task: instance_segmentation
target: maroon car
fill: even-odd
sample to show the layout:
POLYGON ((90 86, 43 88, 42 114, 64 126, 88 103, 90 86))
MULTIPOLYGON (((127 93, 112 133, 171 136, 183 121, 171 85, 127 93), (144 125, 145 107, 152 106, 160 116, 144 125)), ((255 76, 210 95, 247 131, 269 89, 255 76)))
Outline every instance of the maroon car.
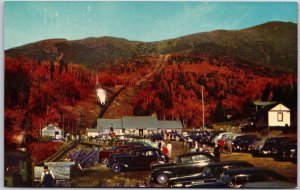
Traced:
POLYGON ((104 164, 106 164, 110 155, 118 153, 127 153, 128 149, 133 147, 137 147, 144 146, 143 144, 139 143, 129 143, 131 144, 126 144, 121 146, 113 147, 110 149, 100 151, 99 160, 104 164))

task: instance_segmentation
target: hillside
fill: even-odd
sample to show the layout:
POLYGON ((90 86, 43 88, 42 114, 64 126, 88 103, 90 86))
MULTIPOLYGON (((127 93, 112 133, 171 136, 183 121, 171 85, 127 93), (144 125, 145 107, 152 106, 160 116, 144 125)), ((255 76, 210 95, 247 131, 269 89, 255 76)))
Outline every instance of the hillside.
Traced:
POLYGON ((54 59, 63 53, 63 57, 64 61, 82 64, 92 68, 98 68, 108 63, 113 65, 117 60, 126 62, 137 57, 153 54, 169 54, 183 52, 187 52, 197 54, 203 54, 215 56, 228 56, 235 60, 240 59, 246 62, 253 64, 263 65, 269 67, 273 67, 288 71, 296 72, 297 68, 297 24, 286 22, 270 22, 264 24, 240 30, 231 31, 221 30, 200 33, 162 41, 154 42, 148 42, 129 41, 125 39, 109 37, 92 38, 88 38, 80 40, 69 41, 64 39, 53 39, 41 41, 10 49, 5 51, 5 55, 10 57, 23 56, 35 59, 44 60, 54 59))

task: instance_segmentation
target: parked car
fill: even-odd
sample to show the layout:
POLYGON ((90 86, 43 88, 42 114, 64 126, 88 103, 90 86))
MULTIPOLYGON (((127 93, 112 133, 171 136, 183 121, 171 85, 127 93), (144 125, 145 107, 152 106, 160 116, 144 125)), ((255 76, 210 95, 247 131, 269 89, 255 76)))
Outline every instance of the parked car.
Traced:
POLYGON ((197 184, 202 183, 208 182, 217 181, 223 172, 228 170, 242 168, 254 167, 253 165, 247 162, 243 161, 224 161, 220 162, 216 162, 210 163, 204 168, 203 172, 188 176, 171 178, 169 181, 169 187, 184 187, 187 185, 197 184))
POLYGON ((200 188, 239 188, 245 184, 247 183, 254 182, 259 182, 278 181, 282 181, 286 182, 288 181, 286 177, 272 170, 267 169, 263 168, 259 168, 251 167, 252 168, 237 169, 229 170, 224 172, 217 181, 199 184, 188 185, 185 187, 200 188))
POLYGON ((129 143, 126 144, 122 146, 113 147, 109 149, 103 150, 100 151, 99 156, 99 161, 100 159, 101 163, 106 164, 110 156, 110 155, 118 153, 127 153, 129 149, 133 147, 146 146, 146 145, 139 143, 140 144, 136 143, 137 144, 133 143, 131 144, 129 143))
POLYGON ((285 137, 268 137, 270 138, 266 138, 264 142, 257 147, 256 149, 251 152, 253 156, 271 156, 275 155, 276 152, 279 147, 280 149, 281 143, 281 142, 286 140, 289 138, 285 137))
POLYGON ((182 176, 189 175, 202 172, 204 168, 208 163, 216 161, 215 157, 210 154, 211 153, 203 152, 196 152, 192 153, 184 154, 176 156, 174 162, 166 164, 159 164, 153 167, 153 170, 150 176, 150 183, 166 184, 168 183, 170 178, 172 178, 182 176))
POLYGON ((242 135, 237 137, 236 137, 234 141, 233 142, 232 147, 233 151, 241 152, 245 152, 248 151, 249 145, 255 141, 258 137, 255 135, 242 135))
POLYGON ((280 145, 276 147, 276 150, 273 156, 274 160, 279 161, 288 161, 297 162, 297 140, 293 139, 288 139, 281 141, 280 145))
POLYGON ((249 146, 248 148, 248 152, 249 152, 253 155, 256 153, 254 152, 258 152, 263 146, 267 138, 268 137, 264 137, 262 138, 258 138, 253 141, 249 146))
POLYGON ((154 148, 158 148, 158 142, 155 142, 150 139, 144 138, 138 139, 140 138, 132 138, 134 139, 130 139, 128 142, 132 143, 135 142, 144 143, 148 144, 152 147, 154 148))
POLYGON ((167 156, 163 155, 161 151, 156 148, 150 147, 136 147, 128 149, 128 153, 118 154, 112 154, 109 158, 108 162, 107 163, 107 167, 111 168, 113 172, 120 172, 124 170, 133 169, 147 169, 151 168, 156 164, 169 162, 169 158, 167 156))
POLYGON ((220 133, 213 138, 213 143, 217 144, 219 140, 221 140, 223 137, 226 141, 227 138, 232 136, 235 134, 231 132, 223 132, 221 133, 220 133))

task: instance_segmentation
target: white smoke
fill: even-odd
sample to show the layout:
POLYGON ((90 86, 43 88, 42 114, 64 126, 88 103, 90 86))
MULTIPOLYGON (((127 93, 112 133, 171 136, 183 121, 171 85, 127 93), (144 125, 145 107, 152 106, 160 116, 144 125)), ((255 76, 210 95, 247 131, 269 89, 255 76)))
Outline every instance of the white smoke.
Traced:
POLYGON ((106 91, 104 89, 100 88, 98 89, 97 90, 97 95, 100 101, 100 104, 103 105, 105 104, 106 98, 106 91))

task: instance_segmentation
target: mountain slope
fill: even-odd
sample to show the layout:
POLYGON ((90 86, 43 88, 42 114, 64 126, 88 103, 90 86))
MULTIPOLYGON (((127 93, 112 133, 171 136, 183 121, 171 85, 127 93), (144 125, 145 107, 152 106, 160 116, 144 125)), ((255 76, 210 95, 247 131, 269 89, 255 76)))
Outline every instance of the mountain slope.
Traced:
POLYGON ((286 22, 270 22, 264 24, 240 30, 231 31, 221 30, 200 33, 162 41, 145 43, 147 42, 129 41, 125 39, 109 37, 93 38, 88 38, 80 40, 69 41, 64 39, 58 39, 46 40, 10 49, 4 52, 6 56, 26 56, 37 59, 54 59, 62 53, 64 61, 84 64, 90 67, 96 67, 105 63, 114 63, 115 58, 123 61, 138 56, 150 54, 169 54, 181 52, 189 52, 197 54, 203 54, 217 56, 228 56, 234 59, 240 59, 255 64, 262 64, 266 66, 276 67, 284 70, 296 72, 297 68, 297 24, 286 22))

